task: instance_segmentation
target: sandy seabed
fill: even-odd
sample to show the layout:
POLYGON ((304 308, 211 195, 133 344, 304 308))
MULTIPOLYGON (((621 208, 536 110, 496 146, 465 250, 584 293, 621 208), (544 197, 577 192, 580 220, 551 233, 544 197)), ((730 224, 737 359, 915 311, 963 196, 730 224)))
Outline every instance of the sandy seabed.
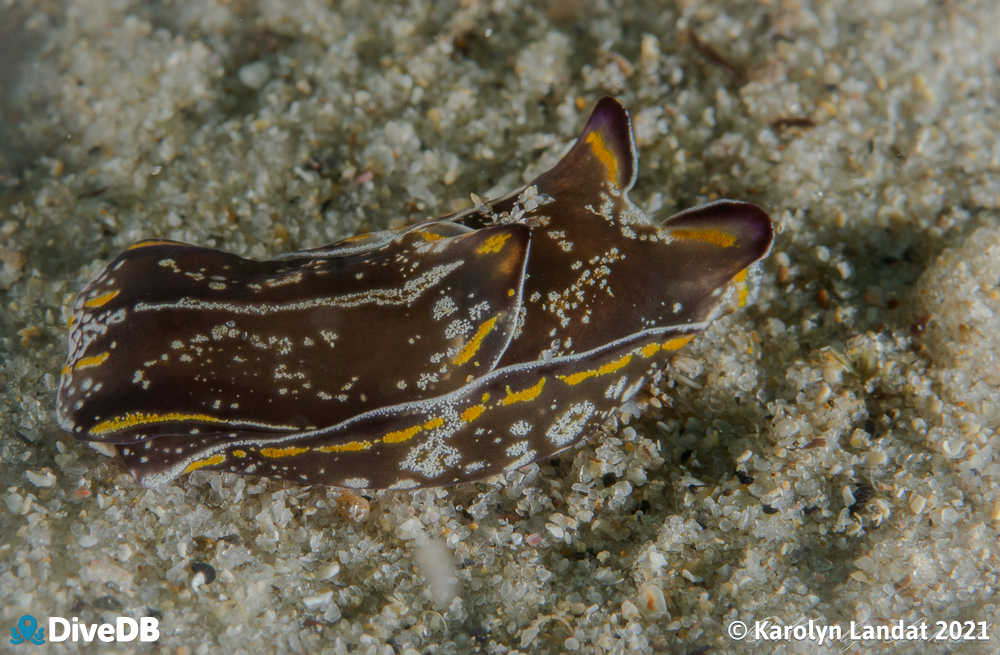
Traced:
POLYGON ((380 2, 59 3, 6 1, 0 10, 0 295, 0 586, 4 648, 23 654, 44 648, 9 644, 5 633, 22 615, 74 617, 90 624, 151 615, 159 620, 159 644, 75 645, 81 652, 260 653, 686 653, 995 652, 1000 514, 1000 141, 1000 10, 995 2, 654 3, 380 2), (94 450, 58 430, 54 408, 70 301, 127 244, 157 235, 260 258, 439 215, 522 184, 557 160, 598 96, 618 95, 632 109, 641 166, 632 199, 655 218, 722 196, 752 201, 769 210, 779 231, 753 307, 718 321, 677 357, 643 412, 590 435, 578 449, 497 479, 417 492, 358 493, 198 471, 155 491, 139 487, 107 449, 94 450), (896 626, 928 625, 928 638, 854 638, 849 626, 896 626), (987 640, 934 640, 938 621, 985 622, 987 640), (841 626, 845 635, 821 642, 812 628, 841 626), (744 640, 732 637, 736 620, 751 630, 744 640))

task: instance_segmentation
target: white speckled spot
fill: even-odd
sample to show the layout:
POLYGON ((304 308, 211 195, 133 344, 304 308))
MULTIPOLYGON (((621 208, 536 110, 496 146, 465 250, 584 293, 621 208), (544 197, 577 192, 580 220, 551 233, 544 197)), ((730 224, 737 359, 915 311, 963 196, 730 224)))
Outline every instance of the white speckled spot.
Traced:
POLYGON ((509 432, 515 436, 525 436, 533 429, 533 425, 525 420, 519 420, 510 426, 509 432))
POLYGON ((449 296, 445 296, 436 301, 433 306, 432 313, 434 320, 439 320, 455 313, 458 308, 454 300, 449 296))
POLYGON ((517 457, 523 455, 527 451, 529 444, 528 440, 523 440, 514 443, 506 448, 505 453, 508 457, 517 457))
POLYGON ((452 468, 461 460, 461 454, 459 450, 436 439, 430 439, 412 448, 400 464, 401 469, 422 475, 426 478, 431 479, 439 477, 452 468))
POLYGON ((581 401, 572 405, 562 414, 555 421, 546 432, 546 436, 555 446, 563 446, 567 445, 577 438, 594 412, 595 408, 594 404, 589 401, 581 401))

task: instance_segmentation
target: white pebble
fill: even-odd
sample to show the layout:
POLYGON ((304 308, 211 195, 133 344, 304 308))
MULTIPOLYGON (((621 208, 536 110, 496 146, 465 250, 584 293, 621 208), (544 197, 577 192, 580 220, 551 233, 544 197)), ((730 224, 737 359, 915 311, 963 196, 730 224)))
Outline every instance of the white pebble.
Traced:
POLYGON ((25 475, 31 483, 40 488, 48 488, 54 486, 56 481, 55 475, 50 470, 43 470, 40 474, 33 471, 26 471, 25 475))
POLYGON ((333 595, 333 591, 327 591, 320 594, 304 597, 302 600, 304 606, 309 610, 314 610, 325 606, 331 602, 333 595))
POLYGON ((270 69, 266 63, 258 61, 246 65, 241 68, 238 73, 239 78, 242 83, 249 88, 256 90, 260 89, 266 84, 270 77, 270 69))

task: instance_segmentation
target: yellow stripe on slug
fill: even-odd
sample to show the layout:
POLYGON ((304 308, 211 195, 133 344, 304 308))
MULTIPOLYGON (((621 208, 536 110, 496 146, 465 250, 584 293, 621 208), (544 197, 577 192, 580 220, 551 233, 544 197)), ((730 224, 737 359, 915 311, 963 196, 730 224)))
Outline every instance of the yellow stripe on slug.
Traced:
POLYGON ((146 240, 128 246, 126 250, 132 250, 149 247, 164 245, 183 245, 173 241, 157 240, 146 240))
POLYGON ((625 367, 632 361, 632 354, 627 354, 616 360, 603 365, 597 370, 597 374, 600 376, 606 375, 617 371, 625 367))
POLYGON ((262 448, 259 452, 264 456, 270 458, 278 458, 299 455, 307 452, 311 449, 304 447, 288 446, 290 447, 278 448, 262 448))
POLYGON ((103 421, 92 427, 88 432, 92 435, 100 435, 142 425, 157 423, 177 421, 197 421, 213 423, 226 423, 228 420, 209 415, 174 412, 163 414, 156 414, 140 412, 134 412, 103 421))
POLYGON ((482 345, 483 341, 494 328, 498 320, 499 316, 494 316, 480 325, 473 337, 469 340, 458 354, 452 359, 452 363, 456 365, 462 365, 469 361, 478 351, 482 345))
POLYGON ((607 146, 601 133, 594 131, 589 134, 586 138, 586 143, 590 145, 592 153, 605 166, 609 178, 616 187, 618 186, 618 163, 617 159, 607 146))
POLYGON ((436 417, 427 421, 422 425, 416 425, 408 428, 387 433, 379 439, 376 439, 374 443, 381 443, 392 444, 404 442, 412 439, 415 435, 424 430, 432 430, 442 426, 446 422, 440 417, 436 417))
POLYGON ((479 254, 492 254, 499 253, 503 248, 505 244, 512 234, 510 231, 505 233, 497 234, 490 237, 479 246, 476 251, 479 254))
POLYGON ((220 464, 225 461, 224 455, 219 454, 200 460, 193 461, 185 468, 184 473, 188 473, 206 466, 214 466, 220 464))
POLYGON ((632 358, 632 354, 627 354, 616 360, 605 364, 598 368, 582 371, 564 376, 557 376, 563 381, 572 386, 592 377, 606 375, 622 369, 629 364, 632 358))
POLYGON ((382 436, 381 441, 388 444, 393 443, 398 443, 406 441, 410 439, 422 430, 422 426, 418 425, 402 430, 393 431, 382 436))
POLYGON ((500 404, 506 406, 520 402, 527 402, 536 399, 541 393, 546 381, 546 377, 542 377, 535 385, 516 392, 512 391, 508 385, 507 390, 507 394, 500 404))
POLYGON ((328 453, 351 452, 363 451, 369 449, 373 445, 372 441, 353 441, 342 444, 317 447, 314 450, 318 452, 328 453))
POLYGON ((460 415, 461 419, 467 423, 475 420, 482 415, 486 408, 482 405, 476 405, 466 408, 460 415))
POLYGON ((105 362, 110 356, 110 351, 105 351, 97 355, 80 359, 72 368, 76 370, 99 366, 105 362))
POLYGON ((244 458, 247 456, 247 452, 241 449, 237 449, 232 451, 232 453, 235 457, 240 458, 244 458))
POLYGON ((120 290, 114 290, 85 301, 84 307, 89 308, 95 308, 100 307, 106 304, 119 294, 120 290))
POLYGON ((372 237, 372 233, 362 233, 345 238, 338 242, 339 244, 354 243, 356 242, 370 239, 372 237))
POLYGON ((421 238, 428 242, 432 242, 444 239, 445 237, 441 235, 425 230, 421 230, 417 232, 421 238))
POLYGON ((651 343, 642 347, 640 351, 641 355, 645 358, 649 358, 653 356, 660 351, 661 347, 660 344, 655 343, 651 343))
POLYGON ((694 339, 695 335, 692 334, 673 338, 661 344, 661 349, 669 351, 678 350, 694 339))
POLYGON ((726 248, 731 247, 736 244, 736 239, 731 233, 717 229, 681 228, 669 230, 670 236, 679 239, 687 239, 701 241, 713 245, 726 248))
POLYGON ((737 303, 738 301, 738 307, 742 308, 746 306, 749 296, 749 287, 747 283, 747 269, 744 269, 732 278, 734 283, 739 284, 737 303))

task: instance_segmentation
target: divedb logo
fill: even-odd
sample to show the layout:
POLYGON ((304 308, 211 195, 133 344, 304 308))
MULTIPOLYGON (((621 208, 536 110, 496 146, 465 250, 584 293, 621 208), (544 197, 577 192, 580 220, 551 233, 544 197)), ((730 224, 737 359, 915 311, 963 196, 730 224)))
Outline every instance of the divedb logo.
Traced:
POLYGON ((27 614, 22 616, 11 630, 10 643, 16 645, 26 642, 32 644, 41 645, 47 642, 78 642, 89 643, 96 640, 107 643, 114 642, 153 642, 159 639, 158 619, 154 617, 142 617, 135 619, 128 617, 117 617, 114 623, 91 624, 81 623, 77 616, 70 619, 54 616, 49 617, 47 629, 39 626, 37 619, 33 615, 27 614))

